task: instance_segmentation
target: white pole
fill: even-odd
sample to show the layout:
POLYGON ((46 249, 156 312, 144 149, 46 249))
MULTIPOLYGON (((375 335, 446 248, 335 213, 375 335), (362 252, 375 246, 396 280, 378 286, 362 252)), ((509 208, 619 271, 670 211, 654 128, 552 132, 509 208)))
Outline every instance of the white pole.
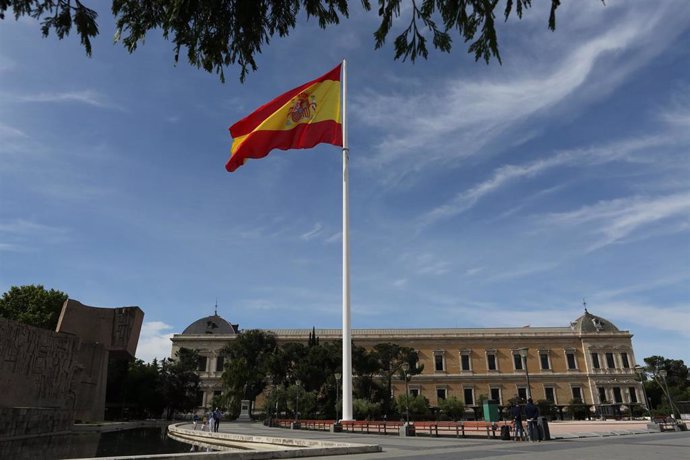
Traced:
POLYGON ((342 62, 342 86, 343 92, 342 103, 343 173, 343 229, 342 233, 343 251, 343 286, 342 329, 342 373, 343 379, 342 420, 353 420, 352 401, 352 370, 351 347, 351 324, 350 301, 349 258, 349 202, 348 197, 349 193, 348 180, 348 158, 349 152, 347 136, 347 71, 346 60, 342 62))

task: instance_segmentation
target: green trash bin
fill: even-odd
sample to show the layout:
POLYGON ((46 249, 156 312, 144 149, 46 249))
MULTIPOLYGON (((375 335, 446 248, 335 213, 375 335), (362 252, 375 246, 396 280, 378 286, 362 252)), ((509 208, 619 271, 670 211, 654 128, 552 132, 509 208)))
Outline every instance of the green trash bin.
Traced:
POLYGON ((485 421, 495 422, 499 421, 498 408, 498 401, 494 400, 485 400, 483 403, 483 417, 485 421))

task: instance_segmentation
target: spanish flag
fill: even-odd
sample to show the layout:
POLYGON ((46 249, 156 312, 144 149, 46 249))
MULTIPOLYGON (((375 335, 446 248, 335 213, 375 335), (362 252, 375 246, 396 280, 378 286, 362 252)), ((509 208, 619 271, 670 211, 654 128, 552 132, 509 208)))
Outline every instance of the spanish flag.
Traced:
POLYGON ((289 91, 262 106, 229 128, 233 140, 230 158, 226 164, 226 171, 233 172, 249 158, 264 158, 272 149, 304 149, 311 148, 320 143, 326 143, 338 146, 343 146, 340 100, 341 63, 324 75, 289 91))

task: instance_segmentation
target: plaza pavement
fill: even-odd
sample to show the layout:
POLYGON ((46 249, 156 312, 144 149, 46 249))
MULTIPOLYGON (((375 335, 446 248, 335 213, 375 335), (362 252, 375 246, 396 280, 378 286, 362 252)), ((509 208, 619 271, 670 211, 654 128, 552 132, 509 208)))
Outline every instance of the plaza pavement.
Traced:
MULTIPOLYGON (((549 426, 554 440, 537 443, 506 441, 478 437, 470 438, 438 437, 407 437, 346 433, 339 433, 271 428, 255 423, 245 423, 225 422, 220 425, 220 432, 249 435, 268 436, 366 444, 378 444, 383 448, 383 452, 347 455, 343 460, 395 459, 402 458, 409 460, 423 459, 430 460, 471 459, 503 459, 510 455, 511 460, 528 460, 556 459, 560 460, 601 459, 623 460, 636 459, 690 460, 690 432, 651 432, 646 429, 646 422, 612 422, 590 421, 586 422, 552 422, 549 426)), ((337 458, 335 456, 320 456, 313 459, 337 458)))

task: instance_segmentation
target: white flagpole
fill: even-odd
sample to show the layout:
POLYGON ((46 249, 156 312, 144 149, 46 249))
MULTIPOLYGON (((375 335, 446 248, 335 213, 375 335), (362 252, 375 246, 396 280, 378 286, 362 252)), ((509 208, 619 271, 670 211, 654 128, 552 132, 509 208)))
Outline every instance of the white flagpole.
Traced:
POLYGON ((342 371, 343 381, 342 420, 353 420, 352 399, 353 388, 352 383, 351 333, 350 292, 349 267, 349 210, 348 163, 349 149, 347 135, 347 67, 346 60, 342 61, 342 86, 343 92, 342 103, 343 173, 343 229, 342 233, 343 251, 343 283, 342 330, 342 371))

